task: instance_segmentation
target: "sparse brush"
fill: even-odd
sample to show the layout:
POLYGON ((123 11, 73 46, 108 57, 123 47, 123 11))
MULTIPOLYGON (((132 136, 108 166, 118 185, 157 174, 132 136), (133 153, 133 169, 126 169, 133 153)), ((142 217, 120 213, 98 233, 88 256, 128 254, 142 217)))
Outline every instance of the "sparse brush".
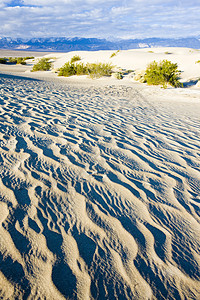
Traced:
POLYGON ((47 71, 51 69, 52 64, 53 63, 49 62, 49 58, 44 58, 40 59, 34 66, 33 65, 32 72, 39 71, 47 71))
POLYGON ((8 61, 9 59, 9 63, 16 64, 17 62, 17 58, 9 57, 8 61))
POLYGON ((78 55, 74 55, 71 59, 70 62, 73 63, 77 61, 80 61, 81 59, 82 58, 78 55))
POLYGON ((7 61, 6 58, 0 58, 0 64, 6 64, 7 61))
POLYGON ((89 63, 91 64, 87 64, 88 72, 91 78, 98 78, 104 76, 110 76, 112 73, 113 66, 111 64, 107 63, 89 63))
POLYGON ((87 75, 88 74, 88 70, 87 65, 86 67, 83 63, 79 63, 75 65, 76 76, 77 75, 87 75))
POLYGON ((111 58, 116 56, 120 51, 121 50, 117 50, 117 51, 112 53, 110 57, 111 58))
POLYGON ((33 56, 28 56, 23 59, 25 60, 32 59, 36 58, 33 56))
POLYGON ((25 60, 26 59, 22 57, 18 57, 17 60, 17 62, 15 63, 25 65, 26 64, 25 60))
POLYGON ((178 79, 181 72, 177 69, 178 67, 176 63, 173 63, 167 60, 164 60, 159 63, 155 61, 150 64, 147 68, 145 72, 144 80, 147 84, 152 85, 163 85, 163 87, 166 87, 168 83, 169 84, 174 87, 181 87, 183 86, 178 79))
POLYGON ((58 76, 63 76, 68 77, 76 74, 75 65, 75 64, 70 62, 66 62, 64 66, 59 69, 58 76))
POLYGON ((64 66, 59 69, 58 77, 59 76, 63 76, 67 77, 75 75, 88 75, 88 71, 87 66, 82 63, 75 64, 70 62, 66 62, 64 66))
POLYGON ((90 75, 90 77, 94 78, 98 78, 102 76, 109 76, 111 75, 113 66, 109 64, 103 63, 89 63, 85 65, 83 63, 79 63, 75 64, 76 63, 66 62, 64 66, 59 69, 58 77, 59 76, 63 76, 68 77, 74 75, 90 75))
POLYGON ((19 64, 26 65, 26 59, 28 58, 24 57, 16 57, 12 58, 14 57, 9 57, 9 63, 14 64, 19 64))

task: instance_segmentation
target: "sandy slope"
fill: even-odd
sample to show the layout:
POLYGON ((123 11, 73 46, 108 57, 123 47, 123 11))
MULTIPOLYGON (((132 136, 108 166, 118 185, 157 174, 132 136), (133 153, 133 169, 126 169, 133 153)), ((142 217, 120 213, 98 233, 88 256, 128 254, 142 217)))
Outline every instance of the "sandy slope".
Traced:
POLYGON ((2 75, 0 79, 0 234, 0 298, 5 299, 176 299, 200 299, 200 293, 200 171, 200 128, 199 119, 200 103, 198 91, 187 91, 180 89, 164 90, 136 85, 98 81, 98 83, 77 85, 2 75))
MULTIPOLYGON (((178 68, 181 72, 180 79, 183 83, 190 82, 191 86, 194 86, 200 77, 200 63, 195 63, 200 60, 200 50, 196 49, 169 47, 171 48, 164 47, 160 48, 150 48, 127 50, 123 50, 118 52, 106 50, 102 51, 76 51, 65 53, 48 53, 50 54, 42 53, 21 51, 14 51, 6 53, 5 50, 0 50, 0 57, 9 56, 17 57, 18 56, 34 56, 36 57, 35 61, 27 61, 27 66, 16 65, 18 66, 0 64, 0 72, 9 72, 14 73, 23 72, 30 77, 30 71, 34 63, 41 57, 46 57, 51 58, 53 65, 53 70, 49 72, 45 72, 45 78, 48 74, 49 77, 56 78, 58 75, 53 72, 61 67, 75 55, 79 55, 81 58, 81 63, 96 63, 100 62, 112 64, 117 69, 133 70, 137 75, 137 73, 146 69, 147 65, 153 61, 158 61, 167 60, 178 64, 178 68), (113 53, 117 53, 114 57, 110 57, 113 53)), ((125 76, 123 80, 133 81, 134 75, 130 74, 125 76)), ((37 72, 37 74, 31 74, 32 77, 44 76, 43 72, 37 72)))
POLYGON ((178 67, 181 72, 181 78, 183 82, 188 81, 194 79, 199 79, 200 75, 200 63, 195 63, 200 60, 200 50, 191 49, 187 48, 178 48, 172 47, 170 48, 164 47, 162 48, 149 48, 128 50, 124 50, 117 53, 115 51, 95 51, 91 52, 85 51, 77 51, 66 53, 57 53, 46 55, 46 57, 54 57, 54 68, 56 69, 61 67, 75 55, 79 55, 81 58, 81 62, 86 63, 103 62, 110 63, 119 68, 136 71, 145 70, 148 64, 155 60, 157 62, 161 61, 165 59, 178 64, 178 67), (115 57, 110 58, 113 53, 116 53, 115 57))

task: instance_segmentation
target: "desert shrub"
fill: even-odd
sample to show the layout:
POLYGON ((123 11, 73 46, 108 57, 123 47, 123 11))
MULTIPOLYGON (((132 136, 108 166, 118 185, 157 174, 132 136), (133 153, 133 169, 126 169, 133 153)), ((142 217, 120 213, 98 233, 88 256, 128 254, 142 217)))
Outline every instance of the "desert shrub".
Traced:
POLYGON ((36 58, 33 56, 28 56, 23 59, 25 60, 32 59, 36 58))
POLYGON ((18 57, 17 60, 17 62, 15 63, 25 65, 26 64, 25 60, 26 59, 22 57, 18 57))
POLYGON ((16 57, 12 58, 14 57, 9 57, 8 61, 9 59, 9 63, 11 63, 16 64, 17 62, 17 58, 16 57))
POLYGON ((7 61, 6 58, 0 58, 0 64, 6 64, 7 61))
POLYGON ((12 58, 14 57, 9 57, 9 63, 15 64, 19 64, 26 65, 26 59, 28 58, 22 57, 16 57, 12 58))
POLYGON ((47 71, 51 69, 52 64, 49 60, 49 58, 42 58, 33 66, 32 71, 32 72, 39 71, 47 71))
POLYGON ((75 65, 76 76, 77 75, 87 75, 88 74, 88 70, 87 66, 82 63, 79 63, 75 65))
POLYGON ((73 63, 77 61, 80 61, 81 59, 82 58, 78 55, 74 55, 71 59, 70 62, 73 63))
POLYGON ((59 69, 58 76, 63 76, 68 77, 76 74, 75 64, 70 62, 66 62, 64 66, 59 69))
POLYGON ((94 78, 98 78, 104 76, 110 76, 112 73, 113 66, 111 64, 107 63, 91 63, 86 65, 88 70, 88 75, 89 73, 90 77, 94 78))
POLYGON ((147 84, 152 85, 163 85, 163 87, 166 87, 168 83, 174 87, 181 87, 182 85, 178 79, 180 72, 176 63, 173 63, 167 60, 164 60, 159 63, 155 61, 149 64, 147 68, 145 73, 144 80, 147 84))
POLYGON ((199 60, 197 61, 196 62, 196 63, 200 63, 200 60, 199 60))
POLYGON ((104 63, 89 63, 85 65, 81 63, 73 64, 75 63, 67 62, 64 66, 59 69, 59 71, 58 75, 68 77, 74 75, 90 75, 90 77, 94 78, 98 78, 102 76, 110 76, 112 72, 112 65, 104 63))
POLYGON ((58 77, 59 76, 63 76, 68 77, 74 75, 86 75, 88 74, 88 70, 87 66, 82 63, 75 64, 70 62, 66 62, 64 66, 59 69, 58 77))
POLYGON ((117 50, 117 51, 112 53, 110 57, 111 58, 116 56, 120 51, 121 50, 117 50))

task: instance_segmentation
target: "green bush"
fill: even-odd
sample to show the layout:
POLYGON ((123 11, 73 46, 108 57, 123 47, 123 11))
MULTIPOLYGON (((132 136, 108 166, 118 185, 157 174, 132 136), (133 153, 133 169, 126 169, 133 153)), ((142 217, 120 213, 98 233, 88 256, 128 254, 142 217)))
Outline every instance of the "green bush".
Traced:
POLYGON ((66 62, 64 66, 59 69, 58 76, 63 76, 68 77, 76 74, 75 65, 75 64, 70 62, 66 62))
POLYGON ((78 55, 76 55, 72 57, 70 62, 72 63, 78 61, 82 60, 80 59, 82 58, 78 55))
POLYGON ((0 64, 6 64, 7 61, 6 58, 0 58, 0 64))
POLYGON ((199 60, 194 63, 200 63, 200 60, 199 60))
POLYGON ((17 62, 15 63, 25 65, 26 64, 25 60, 26 59, 22 57, 18 57, 17 60, 17 62))
POLYGON ((17 62, 17 58, 9 57, 8 61, 9 59, 9 63, 11 63, 16 64, 17 62))
POLYGON ((111 75, 113 66, 109 64, 103 63, 89 63, 85 65, 82 63, 75 64, 70 62, 66 62, 64 66, 59 69, 58 77, 59 76, 63 76, 68 77, 74 75, 90 75, 90 77, 94 78, 98 78, 102 76, 109 76, 111 75))
POLYGON ((23 59, 25 60, 32 59, 36 58, 33 56, 28 56, 23 59))
POLYGON ((19 64, 26 65, 26 59, 29 59, 26 57, 16 57, 12 58, 14 57, 9 57, 9 63, 15 64, 19 64))
POLYGON ((58 77, 59 76, 63 76, 67 77, 75 75, 88 75, 88 70, 87 65, 82 64, 84 63, 75 64, 70 62, 66 62, 64 66, 59 69, 58 77))
POLYGON ((113 66, 111 64, 107 63, 91 63, 86 65, 88 70, 88 75, 89 73, 90 77, 94 78, 98 78, 104 76, 110 76, 112 73, 113 66))
POLYGON ((152 85, 163 85, 163 87, 166 87, 168 83, 174 87, 181 87, 182 83, 178 80, 180 72, 177 68, 178 67, 176 63, 173 63, 167 60, 164 60, 159 63, 155 61, 152 62, 147 68, 145 73, 144 80, 147 84, 152 85))
POLYGON ((47 58, 43 58, 41 59, 33 66, 32 71, 32 72, 39 71, 47 71, 51 69, 52 63, 48 61, 51 59, 47 58))
POLYGON ((83 63, 79 63, 75 65, 75 69, 76 75, 87 75, 88 74, 88 70, 87 65, 84 65, 83 63))

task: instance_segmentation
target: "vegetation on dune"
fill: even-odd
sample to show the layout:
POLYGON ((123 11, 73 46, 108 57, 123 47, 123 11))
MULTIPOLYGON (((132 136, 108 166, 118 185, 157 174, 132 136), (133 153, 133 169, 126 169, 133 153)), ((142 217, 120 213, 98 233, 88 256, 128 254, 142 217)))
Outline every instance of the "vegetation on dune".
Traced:
POLYGON ((19 64, 26 65, 26 60, 35 58, 32 56, 31 57, 27 56, 28 57, 10 57, 8 58, 8 62, 12 64, 19 64))
POLYGON ((121 50, 117 50, 117 51, 112 53, 110 57, 111 58, 116 56, 120 51, 121 50))
POLYGON ((200 60, 199 60, 197 61, 196 62, 196 63, 200 63, 200 60))
POLYGON ((74 55, 71 59, 70 62, 73 63, 77 61, 80 61, 81 59, 82 58, 78 55, 74 55))
POLYGON ((26 59, 24 60, 33 59, 36 57, 32 56, 28 56, 24 58, 26 59))
POLYGON ((6 64, 7 61, 6 58, 0 58, 0 64, 6 64))
POLYGON ((64 66, 59 69, 59 71, 58 75, 68 77, 74 75, 88 75, 93 78, 98 78, 104 76, 109 76, 112 74, 112 70, 113 66, 111 64, 103 63, 89 63, 85 65, 82 63, 78 63, 76 64, 71 62, 67 62, 64 66))
POLYGON ((176 68, 178 68, 178 65, 167 60, 164 60, 159 63, 155 61, 149 64, 145 72, 144 78, 144 82, 145 82, 150 85, 163 85, 164 88, 166 88, 168 84, 169 84, 174 87, 182 87, 182 83, 177 79, 179 79, 180 71, 176 68))
POLYGON ((90 76, 90 77, 94 78, 98 78, 104 76, 111 76, 113 67, 111 64, 107 63, 90 63, 92 64, 87 64, 88 72, 90 76))
POLYGON ((17 60, 16 64, 20 64, 25 65, 26 63, 25 58, 21 57, 18 57, 17 60))
POLYGON ((76 74, 76 68, 75 64, 70 62, 66 62, 64 66, 59 69, 58 76, 63 76, 68 77, 76 74))
POLYGON ((16 57, 12 58, 14 57, 9 57, 8 60, 9 63, 16 64, 17 62, 17 58, 16 57))
POLYGON ((51 69, 52 65, 52 64, 49 60, 51 59, 49 58, 42 58, 33 66, 32 71, 32 72, 39 71, 47 71, 51 69))

